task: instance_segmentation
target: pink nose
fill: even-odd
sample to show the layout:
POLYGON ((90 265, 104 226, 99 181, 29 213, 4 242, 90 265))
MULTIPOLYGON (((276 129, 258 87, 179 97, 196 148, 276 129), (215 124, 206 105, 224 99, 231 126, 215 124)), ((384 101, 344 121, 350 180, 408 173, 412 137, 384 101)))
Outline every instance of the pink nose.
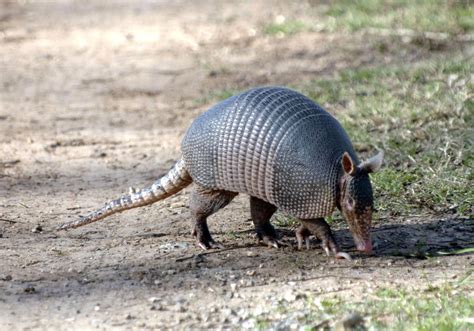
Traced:
POLYGON ((372 244, 370 239, 367 240, 362 242, 361 242, 357 244, 357 249, 358 251, 362 251, 368 254, 372 253, 372 244))

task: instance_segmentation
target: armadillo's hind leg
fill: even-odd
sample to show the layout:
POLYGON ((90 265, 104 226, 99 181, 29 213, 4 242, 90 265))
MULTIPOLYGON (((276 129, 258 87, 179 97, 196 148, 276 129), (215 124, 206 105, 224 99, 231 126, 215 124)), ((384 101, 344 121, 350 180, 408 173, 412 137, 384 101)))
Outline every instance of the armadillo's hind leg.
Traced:
POLYGON ((310 234, 315 235, 321 241, 321 245, 324 250, 328 256, 332 253, 337 258, 351 259, 348 253, 340 252, 329 225, 325 221, 323 218, 319 218, 315 219, 301 219, 301 225, 296 231, 296 235, 298 242, 298 248, 301 249, 302 247, 303 239, 306 243, 306 246, 309 250, 309 238, 310 234))
POLYGON ((250 205, 251 215, 257 234, 258 239, 264 242, 266 245, 277 248, 279 247, 278 238, 277 234, 274 228, 270 222, 270 219, 277 209, 276 206, 255 197, 250 197, 250 205))
POLYGON ((214 241, 209 231, 207 224, 207 218, 211 215, 227 205, 237 194, 233 192, 217 190, 209 190, 196 185, 192 193, 190 203, 190 208, 194 222, 194 226, 192 234, 196 237, 198 245, 204 249, 215 248, 219 248, 222 246, 214 241))

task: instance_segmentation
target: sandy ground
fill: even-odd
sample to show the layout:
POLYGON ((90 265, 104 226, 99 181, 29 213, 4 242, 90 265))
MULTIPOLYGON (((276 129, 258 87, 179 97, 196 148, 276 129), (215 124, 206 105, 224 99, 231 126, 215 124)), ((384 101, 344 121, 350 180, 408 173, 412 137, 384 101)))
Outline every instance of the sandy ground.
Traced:
MULTIPOLYGON (((336 293, 361 299, 381 287, 421 288, 461 276, 473 265, 472 256, 443 257, 426 260, 406 257, 420 249, 436 250, 472 246, 473 225, 447 216, 429 220, 415 217, 376 221, 374 232, 377 255, 369 258, 355 254, 355 261, 335 261, 323 255, 315 241, 313 250, 298 252, 291 229, 281 230, 286 247, 277 250, 259 246, 254 237, 248 211, 248 197, 241 196, 210 220, 211 232, 227 249, 203 253, 194 243, 187 204, 189 189, 163 202, 110 217, 105 221, 67 232, 54 232, 55 227, 95 208, 127 191, 129 186, 139 187, 147 185, 164 173, 180 155, 179 144, 186 129, 194 118, 210 106, 212 93, 270 84, 289 85, 332 74, 339 69, 414 60, 427 56, 423 50, 399 50, 395 47, 382 57, 374 56, 364 34, 350 36, 309 31, 284 39, 261 34, 263 24, 284 13, 295 16, 308 14, 308 6, 275 1, 244 2, 224 1, 129 1, 112 3, 101 1, 63 1, 30 3, 2 2, 0 8, 0 323, 7 329, 168 328, 253 327, 257 316, 271 316, 283 327, 295 319, 290 316, 279 317, 270 312, 281 302, 298 309, 306 296, 322 297, 336 293)), ((344 249, 353 250, 352 240, 344 224, 335 224, 336 236, 344 249)))

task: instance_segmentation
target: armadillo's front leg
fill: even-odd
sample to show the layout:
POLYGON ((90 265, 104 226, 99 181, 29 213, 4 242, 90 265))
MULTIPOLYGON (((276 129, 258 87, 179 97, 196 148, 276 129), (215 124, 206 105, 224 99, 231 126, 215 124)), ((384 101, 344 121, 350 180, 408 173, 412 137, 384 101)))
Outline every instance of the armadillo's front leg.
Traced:
POLYGON ((306 227, 303 223, 297 228, 296 233, 296 234, 298 245, 298 249, 301 250, 303 245, 303 241, 304 241, 306 245, 306 249, 310 250, 310 242, 309 238, 311 234, 311 233, 306 227))
POLYGON ((309 234, 311 233, 317 237, 321 241, 321 245, 324 250, 328 256, 332 253, 338 258, 351 259, 348 253, 340 252, 329 225, 325 221, 322 217, 317 219, 312 219, 300 220, 302 224, 296 231, 296 234, 298 242, 298 248, 301 249, 303 240, 307 241, 306 242, 306 246, 309 250, 309 234))
POLYGON ((279 246, 277 234, 274 228, 270 222, 270 219, 275 212, 277 208, 273 205, 267 202, 262 200, 255 197, 250 197, 250 207, 252 220, 254 224, 258 239, 262 241, 270 247, 278 248, 279 246))

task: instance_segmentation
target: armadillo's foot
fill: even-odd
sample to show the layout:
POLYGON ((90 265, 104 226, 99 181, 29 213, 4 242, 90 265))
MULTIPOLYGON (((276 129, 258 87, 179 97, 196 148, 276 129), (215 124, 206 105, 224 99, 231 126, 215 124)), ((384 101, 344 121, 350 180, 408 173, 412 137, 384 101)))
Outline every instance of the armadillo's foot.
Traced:
POLYGON ((256 229, 258 241, 263 243, 269 247, 279 248, 281 245, 278 241, 278 236, 276 231, 272 225, 268 222, 267 223, 259 224, 256 225, 256 229))
POLYGON ((210 235, 208 236, 198 235, 194 232, 192 233, 196 236, 197 244, 200 247, 204 250, 213 249, 222 249, 223 247, 223 245, 213 240, 211 236, 210 235))
POLYGON ((303 241, 305 242, 306 248, 308 251, 310 248, 310 242, 309 238, 311 234, 311 232, 302 224, 301 224, 296 231, 296 235, 298 244, 298 250, 301 250, 303 246, 303 241))
POLYGON ((298 248, 300 251, 303 247, 303 242, 305 243, 306 249, 310 250, 310 241, 309 239, 312 233, 319 239, 321 240, 321 246, 327 255, 330 257, 331 253, 336 254, 338 251, 337 245, 335 242, 330 229, 326 222, 322 223, 317 220, 304 220, 295 232, 298 244, 298 248))
POLYGON ((322 238, 318 236, 318 237, 321 241, 321 246, 325 252, 327 256, 331 256, 331 253, 336 256, 339 251, 338 247, 331 233, 330 236, 322 237, 322 238))
POLYGON ((254 224, 258 240, 260 244, 262 242, 269 247, 279 248, 281 245, 278 241, 278 236, 274 228, 270 222, 270 219, 276 210, 276 206, 273 205, 265 201, 255 197, 251 197, 250 200, 251 217, 254 224))
POLYGON ((339 259, 346 259, 350 260, 351 258, 348 253, 340 252, 331 230, 328 224, 324 221, 325 220, 321 218, 319 219, 301 220, 301 225, 296 231, 296 235, 298 242, 298 249, 302 249, 303 239, 306 243, 307 250, 309 247, 309 238, 310 234, 314 234, 317 238, 321 240, 321 246, 325 252, 327 256, 333 255, 339 259))
POLYGON ((206 250, 214 248, 219 249, 224 247, 213 239, 205 222, 197 222, 192 233, 192 235, 196 237, 197 243, 197 245, 203 249, 204 250, 206 250))

